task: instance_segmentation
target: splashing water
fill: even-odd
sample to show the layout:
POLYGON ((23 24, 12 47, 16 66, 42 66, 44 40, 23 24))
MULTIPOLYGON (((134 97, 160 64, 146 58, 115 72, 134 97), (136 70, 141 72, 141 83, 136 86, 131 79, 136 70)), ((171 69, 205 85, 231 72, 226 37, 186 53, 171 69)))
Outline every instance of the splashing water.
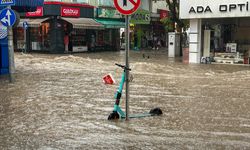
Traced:
MULTIPOLYGON (((163 115, 159 117, 153 117, 112 122, 106 120, 113 108, 115 91, 117 90, 118 83, 114 85, 105 85, 102 81, 103 74, 112 73, 115 80, 119 82, 122 71, 113 64, 118 63, 124 63, 125 55, 123 51, 119 52, 88 53, 67 55, 27 54, 15 53, 16 66, 15 83, 0 81, 0 149, 158 149, 250 149, 250 98, 249 87, 250 71, 248 66, 216 65, 185 65, 177 60, 168 59, 165 52, 131 52, 130 57, 132 72, 134 79, 130 86, 130 113, 148 112, 152 107, 161 107, 163 115), (149 58, 142 57, 142 53, 147 54, 149 58)), ((122 105, 124 109, 124 100, 122 105)))

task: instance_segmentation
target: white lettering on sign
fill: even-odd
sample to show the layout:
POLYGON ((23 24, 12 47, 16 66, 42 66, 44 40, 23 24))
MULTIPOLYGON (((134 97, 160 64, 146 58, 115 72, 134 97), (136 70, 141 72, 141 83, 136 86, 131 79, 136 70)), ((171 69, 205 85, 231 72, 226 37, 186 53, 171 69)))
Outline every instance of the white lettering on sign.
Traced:
POLYGON ((77 10, 68 9, 64 9, 63 12, 66 14, 74 14, 75 15, 79 13, 79 11, 77 10))
POLYGON ((180 18, 184 19, 201 18, 213 18, 240 17, 249 17, 250 15, 250 7, 249 0, 219 0, 221 1, 213 0, 198 0, 200 1, 194 0, 180 0, 180 18))
POLYGON ((27 12, 26 15, 28 17, 43 16, 43 7, 39 7, 41 6, 37 7, 37 10, 34 12, 27 12))
POLYGON ((132 14, 131 17, 132 18, 135 20, 141 20, 150 21, 150 14, 132 14))
POLYGON ((13 0, 2 0, 1 3, 2 4, 10 4, 14 3, 13 0))
POLYGON ((62 7, 61 11, 61 15, 63 16, 67 16, 78 17, 80 16, 80 8, 76 8, 66 7, 62 7))

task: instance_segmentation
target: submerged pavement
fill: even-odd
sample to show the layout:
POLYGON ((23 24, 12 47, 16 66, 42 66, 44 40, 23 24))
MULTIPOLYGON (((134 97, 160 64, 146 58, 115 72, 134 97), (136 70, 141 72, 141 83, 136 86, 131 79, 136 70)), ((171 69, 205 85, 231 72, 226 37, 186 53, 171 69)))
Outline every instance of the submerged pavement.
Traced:
MULTIPOLYGON (((130 57, 132 72, 134 79, 130 86, 130 113, 137 113, 148 112, 151 108, 160 107, 163 111, 163 116, 117 121, 108 121, 107 117, 112 112, 114 101, 114 94, 117 89, 122 71, 113 64, 125 62, 125 51, 120 52, 81 53, 70 55, 29 54, 15 53, 16 70, 15 83, 10 83, 5 79, 1 79, 0 84, 0 149, 6 150, 27 149, 92 149, 148 149, 152 150, 165 149, 250 149, 250 70, 249 66, 217 65, 184 65, 177 59, 168 59, 165 51, 130 51, 130 57), (113 85, 103 85, 102 77, 108 73, 112 74, 117 82, 113 85)), ((126 105, 123 94, 122 108, 126 105)))

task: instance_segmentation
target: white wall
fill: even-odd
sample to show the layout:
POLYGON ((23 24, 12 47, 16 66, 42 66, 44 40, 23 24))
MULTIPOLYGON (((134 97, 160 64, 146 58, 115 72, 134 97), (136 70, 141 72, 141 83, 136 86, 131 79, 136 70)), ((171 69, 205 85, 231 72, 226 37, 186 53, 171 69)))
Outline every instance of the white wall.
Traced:
POLYGON ((141 4, 140 8, 146 10, 150 11, 148 10, 150 10, 149 6, 150 8, 150 1, 152 0, 141 0, 141 4))
POLYGON ((90 0, 73 0, 73 2, 82 3, 90 3, 88 2, 92 0, 90 0))
POLYGON ((201 51, 201 19, 192 19, 190 20, 190 24, 189 41, 189 63, 200 63, 201 51))
POLYGON ((168 10, 167 3, 164 1, 166 0, 160 1, 155 2, 152 0, 152 11, 153 13, 157 13, 157 9, 168 10))

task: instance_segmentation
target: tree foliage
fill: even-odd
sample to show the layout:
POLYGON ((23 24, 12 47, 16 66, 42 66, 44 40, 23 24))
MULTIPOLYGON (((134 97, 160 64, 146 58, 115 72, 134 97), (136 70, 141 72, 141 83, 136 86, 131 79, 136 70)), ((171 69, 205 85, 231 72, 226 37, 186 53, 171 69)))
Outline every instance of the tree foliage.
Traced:
POLYGON ((167 18, 165 18, 161 20, 165 25, 166 30, 169 31, 173 31, 178 30, 182 31, 182 28, 185 32, 186 31, 189 25, 188 22, 188 20, 183 20, 179 19, 179 0, 166 0, 167 6, 169 9, 169 17, 167 18))

